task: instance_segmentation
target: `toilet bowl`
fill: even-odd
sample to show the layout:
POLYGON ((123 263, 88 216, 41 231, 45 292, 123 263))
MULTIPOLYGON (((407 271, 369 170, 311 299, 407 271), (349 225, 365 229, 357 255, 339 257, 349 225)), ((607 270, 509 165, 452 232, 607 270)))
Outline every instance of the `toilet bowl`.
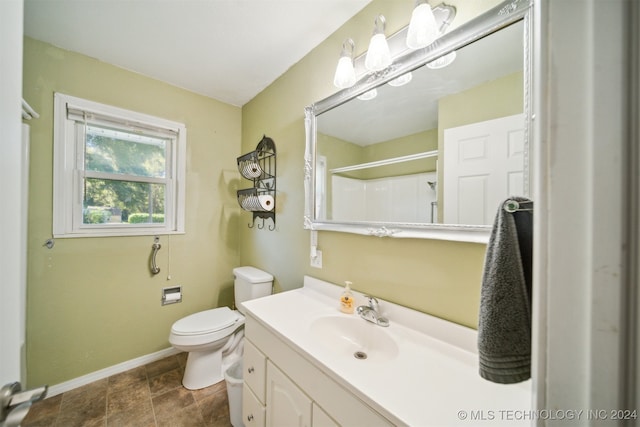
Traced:
POLYGON ((182 382, 183 386, 188 389, 194 390, 210 386, 224 379, 224 370, 237 359, 242 356, 244 332, 243 327, 245 319, 241 311, 244 311, 241 302, 271 294, 274 276, 253 267, 239 267, 233 270, 235 278, 234 283, 234 289, 236 304, 239 310, 232 310, 227 307, 220 307, 195 313, 178 320, 173 324, 169 336, 169 342, 174 348, 189 353, 182 382))
POLYGON ((174 348, 189 353, 183 379, 183 385, 189 389, 200 389, 216 383, 222 380, 222 363, 223 353, 231 353, 234 349, 229 349, 234 334, 244 323, 244 316, 236 311, 232 311, 227 306, 196 313, 181 319, 174 323, 171 329, 169 341, 174 348))

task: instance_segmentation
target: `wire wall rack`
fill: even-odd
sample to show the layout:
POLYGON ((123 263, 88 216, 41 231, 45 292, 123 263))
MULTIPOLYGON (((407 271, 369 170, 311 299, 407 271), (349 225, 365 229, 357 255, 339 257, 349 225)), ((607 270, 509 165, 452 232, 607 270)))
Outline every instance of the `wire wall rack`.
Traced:
POLYGON ((237 158, 238 170, 244 178, 251 181, 253 185, 251 188, 242 189, 237 191, 237 199, 241 208, 252 213, 252 222, 248 226, 252 229, 256 223, 256 219, 262 219, 257 228, 264 229, 266 220, 271 219, 273 224, 268 226, 268 230, 275 231, 276 215, 276 149, 274 141, 265 134, 254 151, 245 154, 237 158))

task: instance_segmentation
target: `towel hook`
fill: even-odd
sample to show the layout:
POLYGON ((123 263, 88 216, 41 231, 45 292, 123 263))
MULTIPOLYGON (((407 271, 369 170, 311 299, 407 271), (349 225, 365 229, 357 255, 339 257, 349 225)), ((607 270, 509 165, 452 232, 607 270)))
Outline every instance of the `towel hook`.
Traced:
POLYGON ((525 201, 519 202, 515 200, 511 199, 509 199, 504 202, 503 207, 503 208, 506 212, 513 213, 520 211, 533 211, 533 208, 523 208, 522 209, 521 204, 525 205, 534 203, 531 201, 525 201))

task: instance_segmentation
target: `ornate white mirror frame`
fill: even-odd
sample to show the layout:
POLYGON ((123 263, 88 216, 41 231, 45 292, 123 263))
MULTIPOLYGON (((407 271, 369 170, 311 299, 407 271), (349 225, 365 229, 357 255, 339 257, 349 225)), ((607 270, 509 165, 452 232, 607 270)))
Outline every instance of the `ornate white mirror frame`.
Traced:
MULTIPOLYGON (((354 86, 340 91, 305 108, 305 119, 306 139, 304 179, 305 197, 304 228, 311 230, 325 230, 386 237, 435 239, 484 243, 489 242, 490 226, 425 223, 407 223, 355 221, 351 222, 319 219, 316 213, 316 148, 317 116, 339 106, 352 99, 403 74, 416 69, 448 53, 468 45, 520 20, 524 20, 524 35, 523 39, 524 51, 523 62, 524 100, 523 111, 525 119, 524 133, 525 155, 524 153, 525 171, 529 171, 529 143, 531 139, 531 116, 532 112, 531 97, 531 11, 533 0, 510 0, 502 3, 485 13, 442 36, 426 48, 415 50, 396 58, 389 67, 379 72, 370 72, 359 79, 354 86)), ((524 175, 524 188, 528 189, 529 184, 528 173, 524 175)))

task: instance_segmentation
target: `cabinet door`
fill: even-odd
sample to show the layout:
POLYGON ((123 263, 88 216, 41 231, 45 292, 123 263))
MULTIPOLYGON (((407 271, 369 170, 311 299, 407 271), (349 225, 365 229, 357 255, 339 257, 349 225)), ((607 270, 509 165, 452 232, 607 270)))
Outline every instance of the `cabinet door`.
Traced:
POLYGON ((257 398, 264 404, 265 400, 265 389, 266 367, 266 356, 259 350, 248 340, 246 338, 244 346, 243 364, 244 372, 244 383, 248 385, 252 390, 257 398))
POLYGON ((328 414, 314 402, 312 409, 312 426, 315 427, 340 427, 334 420, 330 418, 328 414))
POLYGON ((267 408, 267 414, 266 427, 311 427, 312 401, 286 376, 274 365, 269 361, 267 361, 267 400, 266 404, 267 408))

